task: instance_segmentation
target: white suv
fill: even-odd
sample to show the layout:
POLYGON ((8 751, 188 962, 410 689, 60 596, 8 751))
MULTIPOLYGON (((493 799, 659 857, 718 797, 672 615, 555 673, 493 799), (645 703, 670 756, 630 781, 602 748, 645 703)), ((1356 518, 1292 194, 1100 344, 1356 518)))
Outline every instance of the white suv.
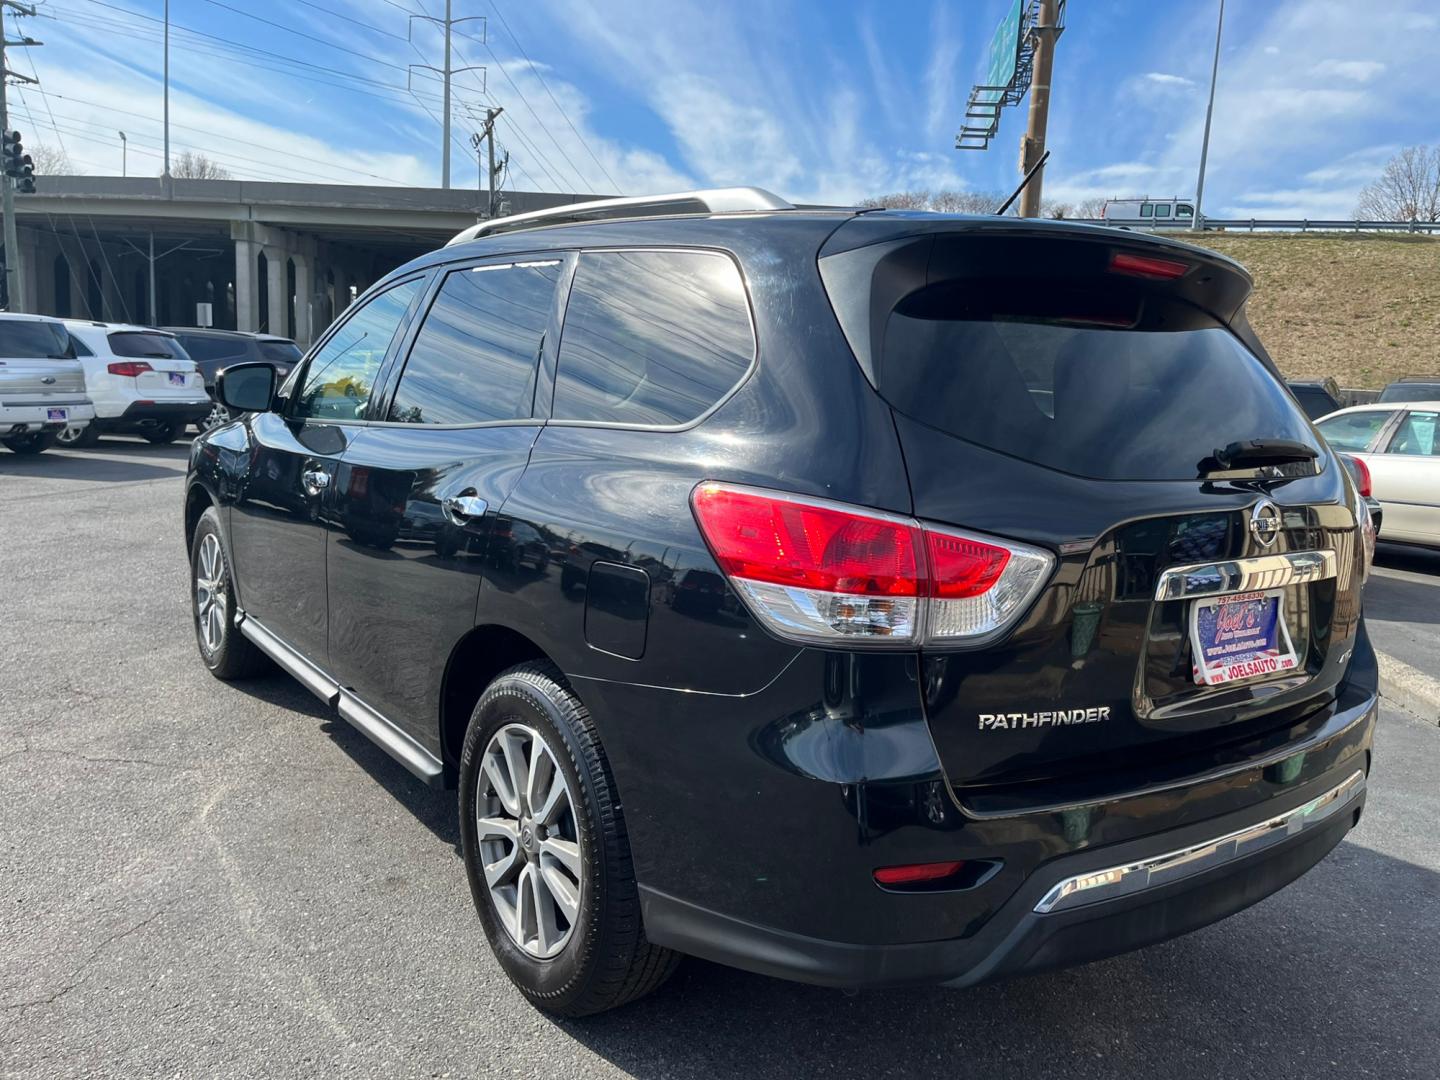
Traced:
POLYGON ((64 320, 76 356, 84 367, 87 391, 95 407, 95 419, 86 427, 67 427, 59 437, 60 445, 75 447, 91 446, 106 432, 134 433, 155 444, 170 443, 191 423, 206 415, 212 407, 201 374, 173 334, 149 327, 81 320, 64 320))

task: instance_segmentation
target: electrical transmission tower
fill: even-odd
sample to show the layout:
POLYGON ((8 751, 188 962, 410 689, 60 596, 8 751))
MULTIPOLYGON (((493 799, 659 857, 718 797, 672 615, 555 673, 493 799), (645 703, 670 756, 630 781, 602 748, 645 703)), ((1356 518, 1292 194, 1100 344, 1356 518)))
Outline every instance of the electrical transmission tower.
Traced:
POLYGON ((452 17, 452 0, 446 0, 444 17, 424 15, 410 15, 407 27, 407 38, 415 20, 427 21, 443 28, 444 46, 443 66, 438 68, 427 64, 409 64, 407 74, 407 87, 413 90, 409 85, 409 78, 415 70, 426 70, 440 75, 443 81, 442 126, 442 188, 450 189, 451 125, 452 76, 470 71, 481 71, 483 94, 485 66, 452 67, 452 36, 454 27, 463 23, 477 21, 482 24, 482 35, 485 27, 485 18, 481 16, 456 18, 452 17))

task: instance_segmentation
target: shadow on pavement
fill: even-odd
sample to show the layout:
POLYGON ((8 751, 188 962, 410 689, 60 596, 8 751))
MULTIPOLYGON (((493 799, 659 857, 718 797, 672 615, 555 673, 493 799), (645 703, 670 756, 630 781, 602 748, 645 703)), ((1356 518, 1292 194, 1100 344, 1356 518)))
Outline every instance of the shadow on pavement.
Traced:
POLYGON ((1307 877, 1254 909, 1187 937, 1088 966, 964 990, 928 989, 865 992, 850 999, 835 991, 772 980, 692 960, 658 993, 616 1013, 558 1025, 572 1037, 635 1077, 730 1075, 948 1076, 1000 1078, 1079 1076, 1113 1078, 1359 1075, 1433 1077, 1440 1074, 1440 1025, 1435 920, 1440 913, 1440 874, 1345 842, 1307 877))
POLYGON ((1393 548, 1385 551, 1384 558, 1377 552, 1376 567, 1434 575, 1429 579, 1403 578, 1373 573, 1366 585, 1366 617, 1371 622, 1395 622, 1428 625, 1440 625, 1440 553, 1431 554, 1422 550, 1415 553, 1393 548))
POLYGON ((1390 569, 1394 569, 1435 576, 1440 583, 1440 549, 1436 549, 1382 542, 1377 545, 1374 565, 1390 569))
POLYGON ((189 451, 188 441, 157 446, 139 440, 119 442, 103 440, 92 449, 69 451, 53 449, 37 455, 18 455, 0 448, 0 476, 8 475, 50 479, 108 483, 179 477, 186 473, 189 451))

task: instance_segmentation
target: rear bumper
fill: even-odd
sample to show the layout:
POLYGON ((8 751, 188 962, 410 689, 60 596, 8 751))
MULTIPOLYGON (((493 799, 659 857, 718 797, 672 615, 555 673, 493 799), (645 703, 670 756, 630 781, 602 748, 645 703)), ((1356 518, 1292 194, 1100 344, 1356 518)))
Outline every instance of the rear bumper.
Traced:
POLYGON ((70 424, 82 424, 93 420, 96 411, 88 398, 63 397, 54 401, 41 404, 10 404, 0 403, 0 434, 21 434, 29 431, 56 430, 70 424), (51 419, 50 410, 57 408, 64 409, 66 414, 65 421, 51 419))
POLYGON ((936 984, 962 986, 1091 961, 1172 938, 1229 916, 1280 890, 1319 862, 1358 820, 1365 800, 1365 772, 1351 758, 1349 774, 1337 782, 1294 795, 1282 809, 1266 802, 1251 812, 1134 842, 1056 859, 1035 872, 974 936, 945 941, 872 946, 811 938, 734 919, 641 886, 646 935, 656 943, 758 973, 822 985, 860 987, 936 984))
POLYGON ((173 401, 161 400, 132 402, 118 415, 99 418, 96 423, 104 430, 129 430, 153 424, 170 423, 188 424, 207 415, 213 407, 209 398, 197 395, 185 399, 173 401))

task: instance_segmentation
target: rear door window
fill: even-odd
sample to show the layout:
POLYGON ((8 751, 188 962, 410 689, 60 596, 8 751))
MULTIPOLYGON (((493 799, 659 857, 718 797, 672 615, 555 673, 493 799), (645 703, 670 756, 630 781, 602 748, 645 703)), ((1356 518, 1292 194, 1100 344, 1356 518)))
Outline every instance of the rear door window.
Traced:
POLYGON ((562 261, 550 259, 466 268, 448 273, 418 332, 385 419, 392 422, 461 425, 528 418, 532 415, 535 381, 544 338, 552 313, 562 261))
POLYGON ((744 284, 737 266, 728 256, 703 251, 596 251, 581 254, 568 302, 559 356, 553 408, 553 419, 653 426, 686 424, 708 411, 737 385, 754 361, 755 343, 744 284))
POLYGON ((1316 425, 1332 448, 1343 451, 1360 452, 1367 450, 1375 438, 1396 414, 1394 410, 1371 410, 1330 417, 1316 425))
POLYGON ((1437 452, 1436 441, 1437 413, 1433 412, 1414 411, 1409 413, 1399 426, 1392 440, 1387 452, 1391 454, 1414 456, 1435 456, 1437 452))
POLYGON ((240 362, 248 357, 246 340, 241 339, 212 338, 196 335, 184 335, 181 339, 191 357, 200 363, 240 362))
POLYGON ((1315 444, 1312 430, 1281 383, 1228 329, 1203 312, 1163 294, 1112 287, 1089 292, 1074 282, 1048 284, 1040 279, 1016 283, 960 279, 922 289, 903 299, 888 317, 877 375, 879 391, 900 411, 959 438, 1060 471, 1098 479, 1185 479, 1200 476, 1203 461, 1233 441, 1268 438, 1315 444))

